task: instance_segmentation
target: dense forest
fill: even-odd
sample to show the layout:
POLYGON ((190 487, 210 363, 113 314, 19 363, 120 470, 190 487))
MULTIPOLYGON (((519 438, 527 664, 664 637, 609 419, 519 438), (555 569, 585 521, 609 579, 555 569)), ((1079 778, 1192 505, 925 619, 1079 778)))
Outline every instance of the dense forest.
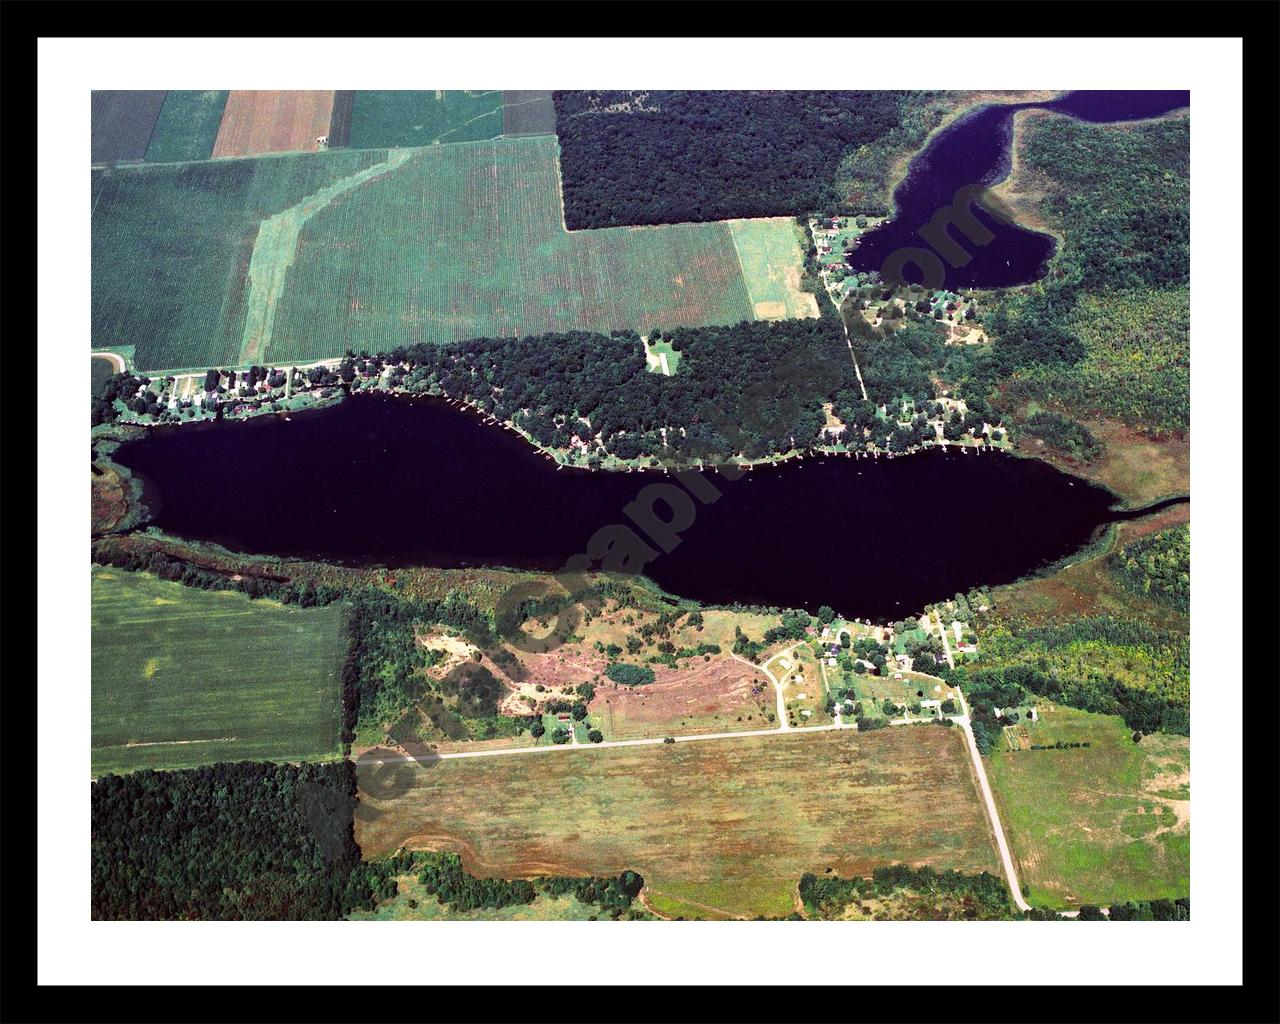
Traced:
POLYGON ((106 775, 91 785, 91 912, 94 920, 314 920, 343 918, 355 907, 371 905, 371 892, 359 869, 360 852, 353 835, 356 782, 354 766, 346 762, 296 765, 241 762, 174 772, 141 771, 125 776, 106 775))
POLYGON ((560 144, 565 220, 569 229, 703 221, 800 214, 841 206, 842 196, 835 183, 844 157, 885 137, 903 123, 903 93, 884 91, 555 91, 556 126, 560 144))

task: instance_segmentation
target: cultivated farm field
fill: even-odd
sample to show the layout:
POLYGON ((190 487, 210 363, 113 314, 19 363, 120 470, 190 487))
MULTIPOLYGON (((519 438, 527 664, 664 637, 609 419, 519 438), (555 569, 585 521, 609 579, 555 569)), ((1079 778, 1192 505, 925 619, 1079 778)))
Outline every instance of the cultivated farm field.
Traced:
POLYGON ((177 769, 234 760, 320 761, 340 756, 341 706, 339 674, 343 655, 341 606, 300 609, 225 591, 205 591, 118 569, 94 567, 92 585, 92 769, 94 776, 146 768, 177 769))
POLYGON ((174 368, 200 369, 237 362, 243 341, 249 267, 262 220, 305 200, 325 187, 384 159, 382 153, 333 152, 324 154, 95 171, 91 175, 92 236, 91 241, 91 326, 92 348, 134 347, 133 367, 140 371, 174 368))
POLYGON ((986 819, 971 776, 959 730, 922 726, 859 734, 850 731, 802 733, 632 748, 574 749, 534 754, 447 760, 406 768, 402 786, 385 786, 387 768, 361 764, 362 805, 357 814, 356 837, 366 858, 374 859, 402 847, 456 851, 470 872, 489 877, 608 874, 630 868, 643 874, 651 901, 680 901, 683 916, 782 916, 794 909, 797 880, 804 871, 862 874, 883 863, 906 862, 972 871, 998 871, 986 819))
POLYGON ((213 158, 249 156, 266 153, 317 150, 316 139, 328 135, 334 100, 334 91, 296 91, 233 90, 228 96, 212 153, 213 158))
POLYGON ((165 90, 95 90, 91 96, 91 163, 98 164, 120 161, 139 161, 143 159, 166 97, 165 90))
POLYGON ((361 90, 354 93, 348 145, 354 148, 414 147, 492 139, 502 134, 504 129, 504 94, 497 90, 464 91, 446 90, 361 90))
POLYGON ((1120 717, 1097 715, 1064 707, 1040 706, 1040 720, 1015 726, 1011 738, 994 749, 988 764, 989 777, 1013 851, 1020 865, 1020 879, 1030 887, 1029 903, 1053 907, 1189 896, 1190 821, 1189 738, 1161 733, 1146 736, 1136 745, 1120 717), (1030 746, 1058 743, 1089 742, 1089 748, 1033 750, 1030 746))
POLYGON ((505 90, 503 94, 503 135, 508 136, 544 134, 555 134, 556 117, 551 90, 505 90))
MULTIPOLYGON (((563 228, 555 137, 534 136, 409 150, 338 150, 316 154, 93 172, 92 347, 133 346, 138 371, 192 369, 260 362, 308 362, 353 350, 381 351, 407 344, 580 329, 607 330, 736 323, 756 316, 728 222, 568 232, 563 228)), ((803 255, 790 223, 775 219, 756 233, 775 232, 769 266, 784 274, 787 246, 797 273, 803 255)))
POLYGON ((212 153, 228 98, 228 91, 198 91, 172 90, 167 93, 146 152, 147 162, 176 162, 208 159, 212 153))
POLYGON ((753 317, 728 225, 710 223, 567 233, 562 224, 555 138, 532 137, 419 149, 398 169, 349 193, 310 220, 302 232, 297 256, 278 309, 269 358, 274 361, 314 359, 351 349, 377 351, 402 344, 570 330, 732 323, 753 317))

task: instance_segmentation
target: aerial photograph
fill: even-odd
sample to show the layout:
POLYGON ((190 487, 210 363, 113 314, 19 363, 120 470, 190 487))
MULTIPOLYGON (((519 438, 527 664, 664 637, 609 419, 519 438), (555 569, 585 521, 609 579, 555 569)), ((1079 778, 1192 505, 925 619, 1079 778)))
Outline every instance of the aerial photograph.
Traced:
MULTIPOLYGON (((86 445, 91 486, 91 732, 87 919, 99 921, 390 921, 438 923, 409 934, 467 932, 453 922, 1056 921, 1191 922, 1190 90, 502 89, 410 91, 92 90, 88 187, 67 205, 90 229, 90 444, 86 445)), ((944 970, 979 928, 956 929, 946 950, 919 949, 944 970)), ((815 976, 851 969, 836 945, 829 960, 786 970, 815 976)), ((682 929, 600 924, 591 934, 682 929)), ((871 943, 888 927, 833 929, 871 943)))

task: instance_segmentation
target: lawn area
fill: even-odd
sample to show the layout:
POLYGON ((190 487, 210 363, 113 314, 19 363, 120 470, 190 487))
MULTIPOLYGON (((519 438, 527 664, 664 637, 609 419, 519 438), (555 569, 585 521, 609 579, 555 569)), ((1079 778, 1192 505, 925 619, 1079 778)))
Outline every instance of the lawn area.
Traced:
POLYGON ((145 768, 176 769, 234 760, 305 761, 340 757, 341 713, 339 675, 343 654, 341 605, 301 610, 227 591, 203 591, 124 570, 94 567, 92 585, 92 771, 95 776, 145 768))
POLYGON ((1189 896, 1190 802, 1188 737, 1153 733, 1135 745, 1122 719, 1038 703, 1039 721, 1019 723, 1020 751, 997 745, 988 762, 989 778, 1032 905, 1054 907, 1189 896), (1029 746, 1060 742, 1089 742, 1089 748, 1033 750, 1029 746))
POLYGON ((800 874, 829 867, 843 875, 867 873, 877 865, 904 862, 973 871, 998 869, 959 730, 922 727, 861 734, 845 730, 626 748, 579 749, 536 755, 448 760, 410 769, 401 786, 388 786, 380 774, 390 769, 359 766, 363 796, 355 835, 366 857, 375 858, 401 847, 459 852, 468 871, 481 876, 528 877, 543 874, 613 874, 630 867, 645 876, 647 889, 687 903, 706 904, 705 916, 789 913, 800 874))
POLYGON ((204 91, 170 90, 166 96, 148 146, 145 159, 149 162, 172 162, 206 160, 211 156, 228 96, 228 91, 204 91))
POLYGON ((801 289, 802 268, 801 257, 805 243, 805 231, 790 218, 775 217, 735 220, 728 222, 756 319, 773 319, 817 317, 819 313, 815 296, 801 289))
POLYGON ((493 139, 503 133, 503 92, 494 90, 468 91, 442 90, 359 90, 354 95, 349 147, 359 149, 426 146, 438 143, 454 143, 493 139))

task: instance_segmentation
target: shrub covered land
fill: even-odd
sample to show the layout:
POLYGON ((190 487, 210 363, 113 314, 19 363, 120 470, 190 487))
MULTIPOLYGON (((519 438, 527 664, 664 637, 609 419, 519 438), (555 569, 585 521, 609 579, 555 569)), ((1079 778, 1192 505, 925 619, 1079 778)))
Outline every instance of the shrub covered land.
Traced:
POLYGON ((808 917, 827 920, 846 919, 988 920, 1008 919, 1014 914, 1008 889, 1003 879, 990 873, 966 874, 954 870, 938 871, 927 866, 916 869, 901 864, 875 868, 870 877, 843 878, 833 875, 822 877, 807 872, 800 878, 799 893, 808 917))
POLYGON ((1189 734, 1189 639, 1186 634, 1161 630, 1142 622, 1102 616, 1010 633, 999 627, 981 631, 982 653, 981 667, 960 667, 947 678, 963 687, 972 711, 973 727, 980 751, 987 753, 997 741, 1004 722, 995 711, 1024 704, 1030 695, 1093 712, 1122 716, 1130 729, 1145 734, 1160 731, 1189 734))

